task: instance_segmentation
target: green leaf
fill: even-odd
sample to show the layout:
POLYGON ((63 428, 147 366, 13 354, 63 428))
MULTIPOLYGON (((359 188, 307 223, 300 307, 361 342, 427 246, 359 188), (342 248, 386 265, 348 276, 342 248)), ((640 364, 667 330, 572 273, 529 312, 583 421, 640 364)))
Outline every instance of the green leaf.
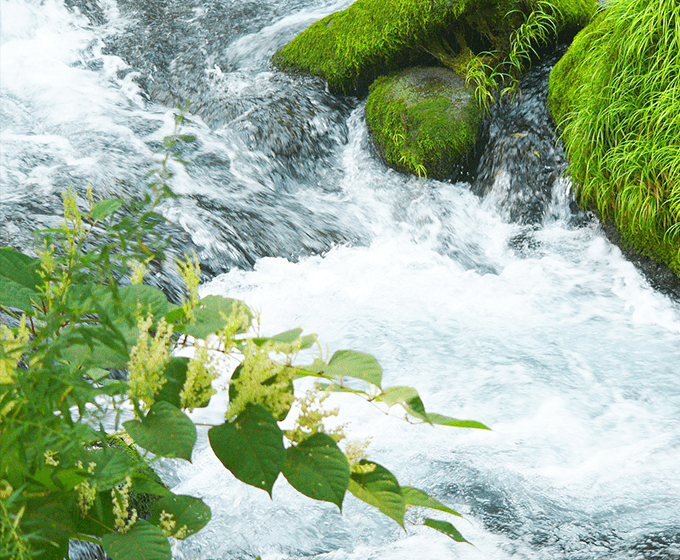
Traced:
POLYGON ((290 330, 271 337, 272 342, 290 343, 294 342, 298 338, 302 332, 302 328, 295 328, 297 329, 290 330))
POLYGON ((97 367, 88 369, 86 373, 88 377, 90 377, 93 381, 97 382, 109 376, 110 372, 107 370, 97 367))
POLYGON ((301 337, 302 330, 300 327, 274 336, 270 338, 253 338, 252 340, 256 345, 261 346, 269 341, 277 342, 290 343, 294 342, 299 336, 300 338, 300 349, 307 349, 313 346, 316 342, 318 338, 314 334, 301 337))
POLYGON ((385 389, 378 399, 385 403, 390 407, 400 403, 407 412, 416 417, 428 421, 429 419, 424 406, 416 390, 410 387, 404 386, 398 386, 385 389))
POLYGON ((132 528, 126 533, 113 533, 104 535, 102 539, 102 546, 112 560, 171 560, 171 548, 166 536, 159 528, 144 520, 138 520, 132 528))
POLYGON ((132 490, 139 493, 148 494, 155 496, 167 496, 172 494, 172 492, 162 484, 154 479, 148 474, 141 472, 137 472, 132 477, 133 483, 132 490))
MULTIPOLYGON (((256 345, 261 346, 269 341, 281 343, 291 343, 298 339, 302 332, 302 328, 297 328, 276 335, 270 338, 256 338, 252 339, 256 345)), ((305 349, 311 347, 316 339, 314 335, 309 335, 302 338, 302 348, 305 349), (312 340, 310 344, 310 339, 312 340)))
POLYGON ((208 433, 211 446, 216 455, 224 465, 237 478, 247 484, 266 490, 270 495, 275 481, 285 464, 285 452, 283 444, 283 435, 272 415, 261 406, 251 404, 232 422, 228 422, 210 429, 208 433))
POLYGON ((156 402, 161 401, 165 401, 173 405, 178 408, 181 408, 181 403, 180 394, 183 389, 187 376, 187 370, 189 359, 181 357, 171 357, 166 365, 163 375, 166 381, 154 398, 156 402))
POLYGON ((152 313, 155 320, 154 324, 169 312, 178 307, 168 302, 167 298, 162 291, 154 287, 142 284, 138 284, 123 287, 119 290, 120 305, 112 299, 109 300, 109 304, 113 307, 110 314, 113 318, 119 317, 121 306, 132 318, 140 305, 143 314, 152 313))
MULTIPOLYGON (((210 335, 222 329, 227 323, 236 305, 244 305, 242 301, 216 296, 206 296, 200 300, 198 307, 195 310, 195 323, 190 325, 186 325, 184 333, 199 339, 205 339, 210 335)), ((253 318, 249 309, 245 308, 249 317, 253 318)), ((243 333, 246 329, 239 329, 238 333, 243 333)))
POLYGON ((306 349, 310 348, 316 344, 317 340, 317 336, 314 334, 310 334, 312 335, 307 335, 301 338, 301 349, 306 349))
POLYGON ((480 429, 491 430, 487 426, 479 422, 470 420, 458 420, 450 417, 435 413, 428 413, 428 418, 431 423, 439 425, 455 427, 480 429))
POLYGON ((454 510, 446 506, 423 491, 412 487, 401 487, 402 493, 404 497, 406 505, 424 507, 441 511, 460 517, 462 516, 454 510))
POLYGON ((405 510, 405 500, 398 482, 395 476, 385 468, 375 463, 363 459, 359 464, 369 471, 360 473, 352 472, 348 488, 351 493, 364 502, 377 508, 384 514, 391 518, 403 527, 405 510))
POLYGON ((183 320, 185 316, 185 312, 184 308, 178 306, 167 313, 164 316, 167 323, 171 323, 175 324, 175 332, 181 332, 183 333, 187 326, 183 324, 176 324, 178 321, 183 320))
POLYGON ((292 486, 301 493, 313 499, 335 503, 341 510, 344 496, 348 486, 350 477, 349 465, 345 456, 331 437, 322 433, 318 433, 309 437, 296 446, 286 449, 286 460, 283 470, 283 474, 292 486))
POLYGON ((186 525, 187 531, 186 536, 189 536, 201 530, 211 520, 211 510, 201 499, 190 496, 171 494, 153 503, 150 509, 149 521, 157 526, 160 522, 160 516, 163 511, 167 513, 172 514, 176 523, 174 530, 177 531, 186 525))
POLYGON ((138 445, 150 451, 156 455, 166 457, 179 457, 190 461, 192 452, 196 439, 196 428, 192 421, 180 410, 166 401, 159 401, 154 404, 141 422, 135 418, 122 424, 138 445))
POLYGON ((426 518, 424 521, 424 525, 432 528, 446 535, 454 540, 458 542, 468 542, 454 526, 448 522, 442 521, 426 518))
POLYGON ((119 199, 110 199, 99 202, 95 207, 92 212, 92 220, 98 221, 106 217, 111 215, 123 206, 123 201, 119 199))
POLYGON ((40 266, 39 261, 10 248, 0 248, 0 305, 20 309, 28 314, 33 312, 33 302, 40 302, 41 296, 38 287, 42 284, 42 280, 37 272, 40 266))
POLYGON ((33 302, 39 303, 41 295, 37 292, 24 287, 17 283, 0 276, 0 305, 19 309, 31 315, 34 310, 33 302))
POLYGON ((196 140, 196 137, 192 135, 178 135, 177 137, 182 140, 186 142, 192 142, 196 140))
POLYGON ((113 447, 108 447, 91 451, 92 461, 96 463, 96 467, 93 478, 97 481, 97 485, 100 490, 107 490, 120 483, 129 475, 144 465, 143 459, 125 448, 113 447))
POLYGON ((115 334, 114 327, 98 325, 94 326, 77 325, 62 335, 57 342, 60 348, 60 355, 61 359, 75 367, 96 368, 105 368, 126 369, 129 359, 129 349, 134 343, 138 335, 136 329, 130 329, 121 324, 118 333, 122 338, 122 342, 115 334))
POLYGON ((308 369, 322 373, 325 377, 333 379, 338 379, 342 377, 350 377, 359 379, 380 387, 382 378, 382 369, 375 357, 361 352, 350 350, 340 350, 335 352, 327 366, 317 360, 308 369))
MULTIPOLYGON (((68 542, 72 534, 72 528, 73 518, 63 493, 50 493, 46 497, 31 500, 28 504, 26 515, 27 519, 22 520, 29 526, 38 526, 43 541, 38 544, 46 547, 40 557, 49 559, 61 560, 68 557, 68 542)), ((3 531, 7 525, 3 525, 3 531)))
POLYGON ((0 248, 0 276, 8 279, 32 290, 36 290, 42 283, 42 279, 38 273, 40 266, 40 262, 36 259, 10 248, 0 248))

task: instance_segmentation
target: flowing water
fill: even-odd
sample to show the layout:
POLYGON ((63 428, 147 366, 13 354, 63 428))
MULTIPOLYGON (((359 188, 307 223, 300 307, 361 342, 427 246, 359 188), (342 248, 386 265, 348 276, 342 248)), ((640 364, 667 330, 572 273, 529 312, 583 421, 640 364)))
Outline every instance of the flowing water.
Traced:
MULTIPOLYGON (((334 506, 306 499, 279 479, 273 498, 237 482, 210 453, 203 432, 192 465, 168 461, 162 473, 177 492, 200 496, 212 507, 213 519, 203 532, 173 547, 176 558, 365 560, 520 559, 562 560, 679 559, 680 548, 680 307, 654 289, 604 236, 596 221, 576 210, 544 108, 549 62, 527 75, 518 102, 492 114, 477 174, 470 184, 407 178, 386 167, 377 157, 366 132, 363 100, 330 96, 320 80, 284 75, 268 66, 269 56, 313 21, 351 4, 346 0, 1 0, 1 47, 0 244, 28 248, 33 230, 56 222, 62 190, 71 184, 82 193, 89 180, 97 196, 138 196, 162 138, 173 131, 173 107, 189 98, 194 106, 185 132, 198 138, 183 148, 190 167, 177 167, 171 188, 180 196, 162 207, 173 235, 172 254, 196 247, 208 278, 201 292, 241 298, 261 312, 262 330, 270 334, 298 326, 317 333, 330 350, 350 348, 375 354, 385 369, 385 385, 415 385, 429 410, 485 422, 492 432, 413 426, 356 401, 334 397, 351 440, 373 436, 369 456, 465 515, 454 523, 474 545, 458 544, 429 529, 410 525, 407 531, 348 495, 341 515, 334 506)), ((195 413, 196 421, 221 422, 224 402, 218 395, 209 409, 195 413)), ((167 270, 163 280, 172 287, 176 282, 167 270)), ((89 555, 74 546, 74 558, 89 555)))

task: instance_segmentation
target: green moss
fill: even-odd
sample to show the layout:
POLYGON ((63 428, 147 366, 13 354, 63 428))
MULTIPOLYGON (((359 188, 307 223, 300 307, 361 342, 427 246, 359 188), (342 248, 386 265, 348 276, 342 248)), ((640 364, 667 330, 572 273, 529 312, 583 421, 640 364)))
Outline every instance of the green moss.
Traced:
POLYGON ((595 77, 597 73, 593 65, 595 61, 586 56, 594 40, 602 34, 603 12, 593 19, 592 23, 577 34, 568 50, 551 72, 550 77, 547 103, 549 112, 556 123, 563 123, 569 112, 579 105, 579 99, 582 94, 590 95, 580 85, 583 81, 583 76, 595 77))
POLYGON ((271 62, 282 69, 304 72, 324 77, 333 91, 344 93, 353 93, 366 87, 378 73, 391 66, 402 66, 411 62, 417 55, 417 38, 423 38, 453 21, 463 10, 468 0, 358 0, 347 9, 333 14, 315 23, 285 47, 276 52, 271 62))
POLYGON ((409 70, 395 76, 381 77, 371 86, 366 105, 366 121, 375 141, 388 164, 401 171, 441 179, 446 178, 455 173, 462 157, 474 147, 482 118, 482 113, 462 79, 448 70, 437 68, 409 70))
MULTIPOLYGON (((346 10, 332 14, 316 22, 287 45, 277 51, 271 62, 280 69, 317 75, 325 79, 334 93, 354 94, 363 92, 376 77, 414 64, 428 53, 442 59, 441 46, 450 44, 457 53, 471 48, 472 52, 495 51, 500 58, 510 47, 510 35, 524 22, 524 15, 539 5, 543 6, 546 0, 358 0, 346 10)), ((559 29, 585 24, 596 10, 596 0, 549 0, 563 13, 558 24, 559 29)))
POLYGON ((594 20, 592 24, 578 35, 567 53, 554 69, 550 78, 548 107, 559 128, 570 163, 570 172, 577 187, 577 197, 583 205, 596 211, 602 218, 613 220, 625 239, 639 252, 669 265, 676 273, 680 272, 680 135, 680 15, 677 0, 660 0, 652 5, 642 0, 618 0, 594 20))
POLYGON ((550 0, 550 4, 555 7, 561 15, 560 22, 560 32, 564 31, 568 32, 581 28, 589 23, 597 11, 597 2, 594 0, 550 0))

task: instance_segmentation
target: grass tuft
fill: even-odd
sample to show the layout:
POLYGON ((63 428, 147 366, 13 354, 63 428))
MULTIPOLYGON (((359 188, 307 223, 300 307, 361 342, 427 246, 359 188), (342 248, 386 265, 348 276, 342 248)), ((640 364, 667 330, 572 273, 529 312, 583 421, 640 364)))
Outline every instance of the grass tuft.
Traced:
POLYGON ((677 0, 616 0, 576 37, 570 49, 553 71, 550 82, 549 108, 559 128, 570 163, 570 171, 577 185, 577 196, 583 205, 594 209, 604 218, 613 220, 627 241, 639 251, 664 262, 680 274, 680 59, 680 9, 677 0))

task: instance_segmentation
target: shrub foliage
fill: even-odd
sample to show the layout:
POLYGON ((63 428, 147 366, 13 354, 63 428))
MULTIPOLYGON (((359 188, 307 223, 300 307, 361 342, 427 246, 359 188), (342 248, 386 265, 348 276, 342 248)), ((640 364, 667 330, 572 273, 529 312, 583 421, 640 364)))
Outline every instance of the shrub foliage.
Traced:
MULTIPOLYGON (((151 178, 152 195, 132 207, 117 199, 95 202, 90 191, 84 204, 71 190, 64 194, 64 219, 59 228, 41 232, 37 259, 7 247, 0 249, 0 302, 5 324, 0 325, 0 557, 60 559, 67 557, 69 539, 99 543, 114 560, 171 559, 170 539, 183 539, 200 531, 210 520, 210 508, 198 498, 172 493, 153 472, 153 463, 163 457, 191 460, 198 430, 186 412, 209 404, 222 360, 229 355, 239 362, 228 383, 229 399, 223 422, 208 428, 209 445, 222 463, 238 480, 270 493, 280 473, 301 494, 342 507, 347 490, 403 526, 406 507, 415 506, 458 514, 418 489, 400 485, 392 472, 368 459, 362 446, 345 440, 342 430, 325 428, 324 419, 334 413, 322 405, 329 392, 349 393, 381 406, 385 412, 399 405, 413 422, 485 429, 484 425, 428 413, 416 391, 408 387, 382 387, 382 369, 373 356, 348 349, 300 365, 297 353, 318 344, 315 335, 303 336, 300 328, 269 337, 261 336, 254 328, 253 314, 243 302, 216 296, 198 297, 198 262, 188 257, 178 264, 189 294, 181 305, 170 303, 162 291, 142 283, 146 264, 162 256, 153 228, 160 219, 153 209, 168 192, 168 157, 178 157, 176 143, 193 139, 175 134, 165 142, 166 156, 151 178), (311 392, 294 392, 298 379, 313 377, 320 383, 311 392), (298 415, 292 430, 283 430, 279 425, 293 408, 298 415), (122 368, 128 372, 124 379, 110 374, 122 368)), ((424 523, 458 541, 465 540, 449 522, 424 518, 424 523)))

